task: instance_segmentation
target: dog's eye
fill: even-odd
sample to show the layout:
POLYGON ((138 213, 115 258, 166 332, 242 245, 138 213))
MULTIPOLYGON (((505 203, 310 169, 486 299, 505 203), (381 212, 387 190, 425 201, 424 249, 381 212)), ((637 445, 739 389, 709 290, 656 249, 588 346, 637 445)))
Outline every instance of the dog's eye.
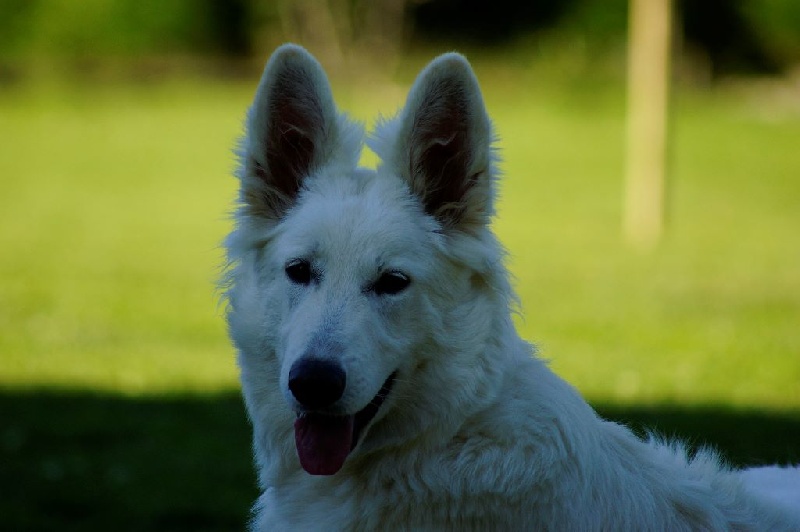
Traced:
POLYGON ((311 266, 306 260, 295 260, 288 263, 285 268, 285 272, 287 276, 293 283, 298 284, 306 285, 310 283, 312 276, 311 266))
POLYGON ((410 283, 410 279, 403 273, 395 271, 390 271, 382 274, 374 284, 372 288, 376 295, 392 295, 400 292, 407 288, 410 283))

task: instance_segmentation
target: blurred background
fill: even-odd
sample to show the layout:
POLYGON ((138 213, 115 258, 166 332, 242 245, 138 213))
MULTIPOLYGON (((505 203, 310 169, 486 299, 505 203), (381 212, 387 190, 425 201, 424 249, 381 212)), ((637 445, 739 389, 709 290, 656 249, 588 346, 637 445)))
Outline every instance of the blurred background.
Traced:
POLYGON ((4 530, 242 530, 257 491, 251 464, 249 427, 239 395, 235 357, 226 337, 216 284, 236 188, 233 149, 266 58, 278 44, 291 40, 307 47, 329 72, 338 106, 370 126, 378 113, 395 113, 419 69, 437 54, 455 49, 469 55, 498 133, 504 173, 495 229, 506 246, 521 301, 519 330, 602 413, 642 431, 643 426, 716 446, 733 465, 800 461, 800 4, 795 0, 684 0, 673 3, 666 130, 663 232, 647 246, 634 245, 624 232, 629 89, 629 4, 627 0, 326 0, 0 0, 0 519, 4 530))

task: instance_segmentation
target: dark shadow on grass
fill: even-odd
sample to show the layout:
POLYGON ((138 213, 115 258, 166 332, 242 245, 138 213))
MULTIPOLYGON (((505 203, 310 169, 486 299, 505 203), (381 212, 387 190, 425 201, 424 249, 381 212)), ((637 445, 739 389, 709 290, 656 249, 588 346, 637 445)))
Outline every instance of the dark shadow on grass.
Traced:
POLYGON ((623 423, 643 437, 652 432, 670 439, 677 438, 687 443, 692 450, 702 447, 709 447, 719 451, 726 463, 734 467, 745 467, 769 464, 800 464, 800 411, 786 412, 752 409, 738 409, 716 405, 649 405, 595 404, 596 411, 604 417, 623 423))
MULTIPOLYGON (((238 391, 207 395, 188 395, 136 398, 88 392, 44 390, 0 390, 0 512, 3 530, 116 531, 218 531, 243 530, 257 492, 250 454, 250 430, 238 391)), ((639 432, 645 426, 667 436, 686 438, 692 445, 713 444, 735 465, 800 462, 800 412, 783 413, 709 406, 628 406, 597 404, 598 411, 606 417, 624 422, 639 432)))
POLYGON ((243 530, 257 492, 251 458, 250 429, 239 393, 134 398, 88 392, 0 390, 0 523, 0 529, 19 531, 46 530, 73 531, 222 531, 243 530))

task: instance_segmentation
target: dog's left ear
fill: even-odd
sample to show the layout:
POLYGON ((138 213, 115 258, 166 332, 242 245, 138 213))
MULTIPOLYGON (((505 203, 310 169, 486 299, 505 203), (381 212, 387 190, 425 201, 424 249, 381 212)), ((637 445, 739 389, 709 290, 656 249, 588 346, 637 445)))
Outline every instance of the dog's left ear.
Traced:
POLYGON ((436 58, 420 73, 409 94, 406 105, 397 120, 380 126, 370 143, 388 165, 407 181, 412 192, 419 197, 427 213, 438 219, 445 228, 475 229, 487 223, 493 208, 492 132, 477 80, 467 60, 459 54, 449 53, 436 58))

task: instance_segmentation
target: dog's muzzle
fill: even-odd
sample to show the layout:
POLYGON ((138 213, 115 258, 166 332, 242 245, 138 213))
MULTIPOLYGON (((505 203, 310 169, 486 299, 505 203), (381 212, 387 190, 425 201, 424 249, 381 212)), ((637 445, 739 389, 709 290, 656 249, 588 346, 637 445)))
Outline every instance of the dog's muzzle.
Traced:
POLYGON ((291 369, 289 376, 289 389, 303 408, 298 414, 294 424, 296 448, 301 465, 306 472, 313 475, 333 475, 341 469, 347 457, 356 446, 364 430, 375 416, 389 394, 396 376, 396 372, 392 373, 385 381, 377 394, 364 408, 352 415, 332 415, 317 411, 334 405, 343 395, 346 382, 346 375, 343 369, 333 361, 314 359, 299 360, 291 369))

